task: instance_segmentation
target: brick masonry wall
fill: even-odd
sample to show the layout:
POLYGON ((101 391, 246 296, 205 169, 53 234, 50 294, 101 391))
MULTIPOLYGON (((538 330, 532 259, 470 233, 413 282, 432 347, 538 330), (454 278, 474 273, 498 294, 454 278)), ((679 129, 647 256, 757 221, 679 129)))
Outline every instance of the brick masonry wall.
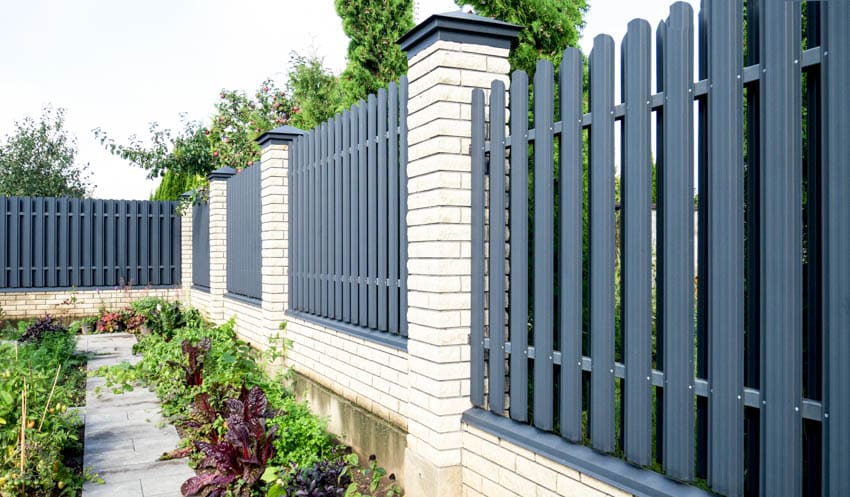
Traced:
POLYGON ((463 424, 463 497, 631 497, 631 495, 594 478, 551 460, 471 426, 463 424))
POLYGON ((324 386, 342 397, 407 431, 408 379, 408 353, 293 317, 288 317, 285 337, 293 341, 287 356, 288 363, 301 374, 324 386))
POLYGON ((181 298, 181 290, 178 286, 173 288, 142 288, 125 290, 121 289, 98 290, 72 290, 72 289, 24 292, 20 291, 10 292, 0 292, 0 304, 5 314, 7 319, 26 319, 48 314, 61 316, 78 317, 96 315, 100 309, 114 310, 123 309, 139 298, 151 296, 161 297, 171 300, 177 300, 181 298))

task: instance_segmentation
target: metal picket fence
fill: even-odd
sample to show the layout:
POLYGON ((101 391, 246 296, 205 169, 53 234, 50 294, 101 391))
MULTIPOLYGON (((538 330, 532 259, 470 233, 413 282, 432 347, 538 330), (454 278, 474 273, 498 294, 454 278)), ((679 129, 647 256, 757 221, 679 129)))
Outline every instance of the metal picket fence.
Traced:
POLYGON ((657 89, 650 91, 652 30, 646 20, 631 21, 621 49, 623 102, 614 102, 614 44, 610 36, 596 36, 589 60, 589 92, 583 94, 583 54, 572 48, 565 50, 558 75, 559 99, 555 98, 553 64, 541 60, 534 76, 533 130, 528 128, 529 86, 525 73, 514 72, 510 88, 510 122, 506 124, 504 83, 493 81, 486 121, 484 92, 473 92, 472 404, 607 453, 614 453, 641 467, 654 466, 678 481, 700 482, 715 492, 730 496, 846 495, 850 490, 850 374, 846 288, 850 285, 847 145, 850 69, 846 29, 850 14, 848 1, 812 2, 774 1, 742 1, 705 0, 698 20, 698 81, 693 81, 695 58, 694 14, 689 4, 675 3, 655 33, 657 89), (652 246, 652 116, 656 119, 657 245, 652 246), (615 126, 622 130, 621 211, 615 212, 615 126), (698 202, 699 237, 695 243, 693 205, 698 202))
POLYGON ((358 327, 402 337, 407 335, 406 273, 407 125, 407 78, 402 78, 400 84, 393 83, 300 137, 293 143, 290 173, 290 231, 293 244, 290 248, 291 288, 290 310, 358 327))
POLYGON ((262 261, 261 218, 262 207, 261 188, 261 171, 260 162, 253 165, 227 179, 227 220, 226 224, 227 248, 227 290, 230 294, 257 300, 262 300, 262 277, 261 273, 262 261))
POLYGON ((161 202, 67 198, 0 197, 0 289, 79 288, 127 286, 162 286, 179 284, 181 279, 180 222, 175 202, 161 202))
POLYGON ((193 204, 192 210, 192 285, 205 289, 209 289, 210 283, 210 248, 209 225, 209 204, 205 202, 193 204))

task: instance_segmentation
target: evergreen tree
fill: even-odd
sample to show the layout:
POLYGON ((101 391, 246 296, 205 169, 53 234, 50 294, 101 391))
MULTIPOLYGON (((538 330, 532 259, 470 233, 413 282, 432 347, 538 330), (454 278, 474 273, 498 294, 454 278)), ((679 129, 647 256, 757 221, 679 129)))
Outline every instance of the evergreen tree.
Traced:
POLYGON ((524 27, 519 35, 518 44, 510 53, 511 68, 525 70, 529 75, 533 75, 536 63, 540 58, 547 58, 557 66, 564 50, 569 46, 577 46, 580 32, 584 24, 583 16, 588 7, 586 0, 455 0, 459 6, 470 4, 477 14, 516 24, 524 27))
POLYGON ((414 27, 412 0, 335 0, 336 11, 343 21, 343 30, 350 40, 347 56, 348 64, 341 76, 345 107, 369 95, 407 72, 407 58, 395 41, 414 27))

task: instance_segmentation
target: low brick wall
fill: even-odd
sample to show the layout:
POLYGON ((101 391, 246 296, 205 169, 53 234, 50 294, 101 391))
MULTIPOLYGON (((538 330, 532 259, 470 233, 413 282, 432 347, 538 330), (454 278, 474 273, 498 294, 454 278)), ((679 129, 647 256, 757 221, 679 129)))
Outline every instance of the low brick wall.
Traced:
POLYGON ((83 290, 61 289, 0 292, 0 305, 8 319, 25 319, 47 314, 74 317, 90 316, 97 314, 100 309, 115 310, 129 306, 134 301, 147 296, 161 297, 171 300, 181 299, 181 288, 153 288, 94 290, 87 289, 83 290))
POLYGON ((631 495, 603 482, 464 423, 462 460, 463 470, 463 497, 525 497, 529 496, 546 497, 631 497, 631 495))

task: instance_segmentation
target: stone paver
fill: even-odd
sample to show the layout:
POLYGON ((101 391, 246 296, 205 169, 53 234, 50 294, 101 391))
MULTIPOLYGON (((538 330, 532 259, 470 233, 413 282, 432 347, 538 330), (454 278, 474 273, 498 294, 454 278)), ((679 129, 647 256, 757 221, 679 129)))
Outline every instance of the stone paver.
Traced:
MULTIPOLYGON (((156 395, 143 387, 124 394, 114 394, 104 387, 98 395, 96 388, 105 384, 104 378, 92 377, 87 380, 85 419, 85 438, 84 465, 104 480, 104 484, 86 483, 83 489, 83 497, 180 497, 180 485, 194 474, 184 460, 158 461, 160 455, 175 448, 179 440, 176 429, 164 422, 156 395)), ((89 354, 88 369, 92 371, 102 366, 117 364, 124 361, 135 363, 141 358, 132 354, 132 346, 137 340, 130 334, 80 335, 77 344, 78 349, 89 354)))

